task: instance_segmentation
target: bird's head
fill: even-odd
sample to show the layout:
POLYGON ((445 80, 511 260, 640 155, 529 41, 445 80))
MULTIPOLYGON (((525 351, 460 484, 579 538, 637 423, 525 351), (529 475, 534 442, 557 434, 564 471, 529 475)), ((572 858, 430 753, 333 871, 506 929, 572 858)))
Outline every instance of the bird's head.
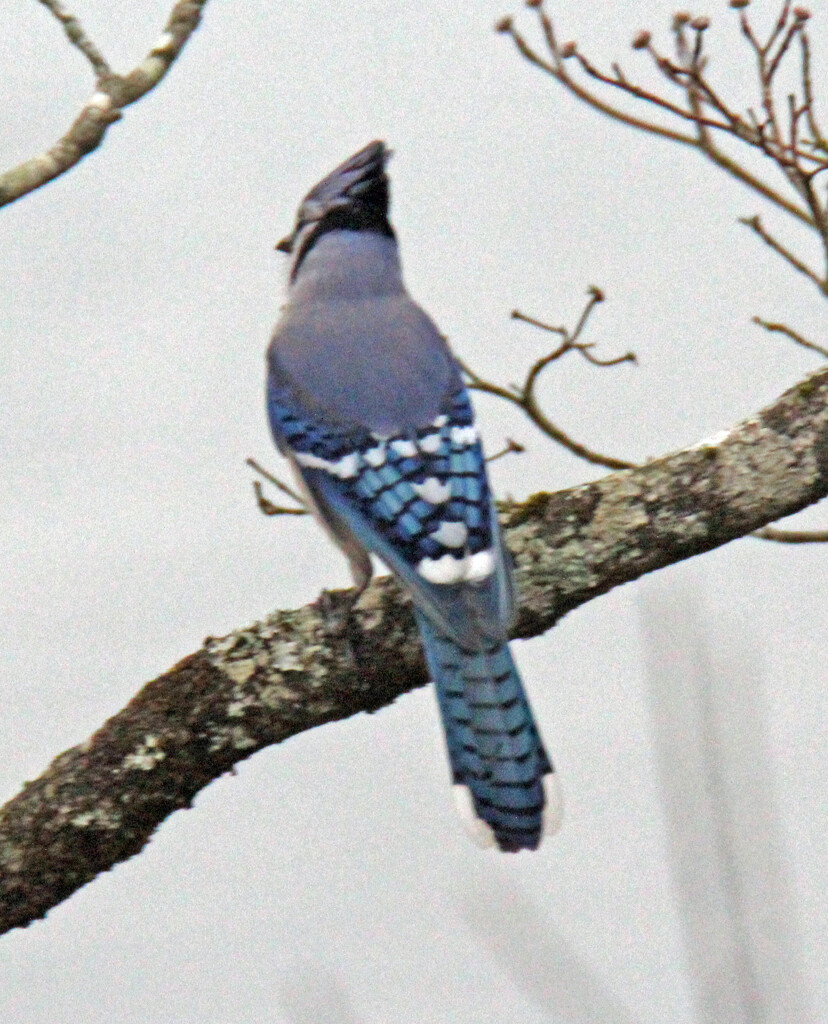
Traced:
POLYGON ((369 231, 393 237, 393 230, 388 220, 389 198, 389 181, 385 169, 391 153, 383 141, 373 141, 337 167, 311 189, 300 205, 294 230, 277 244, 276 249, 292 255, 291 280, 293 280, 301 262, 321 235, 334 230, 369 231))

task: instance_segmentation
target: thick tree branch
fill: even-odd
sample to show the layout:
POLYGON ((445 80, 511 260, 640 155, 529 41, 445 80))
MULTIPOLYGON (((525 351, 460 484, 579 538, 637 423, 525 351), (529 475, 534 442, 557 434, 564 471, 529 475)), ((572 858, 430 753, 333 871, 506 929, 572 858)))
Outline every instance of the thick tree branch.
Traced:
MULTIPOLYGON (((343 611, 350 604, 348 592, 337 592, 299 610, 278 612, 265 621, 220 639, 207 638, 204 647, 152 682, 86 742, 64 753, 0 811, 0 932, 30 923, 104 870, 140 851, 160 823, 173 811, 188 806, 199 790, 253 752, 322 723, 377 709, 427 680, 407 598, 389 577, 373 582, 356 607, 354 628, 344 628, 343 611)), ((567 612, 622 583, 734 540, 828 495, 828 372, 825 368, 789 390, 768 408, 719 436, 637 468, 614 473, 596 482, 501 507, 506 538, 515 557, 521 602, 514 636, 531 637, 546 631, 567 612)))
POLYGON ((101 143, 109 126, 120 118, 123 108, 137 101, 159 83, 177 58, 200 22, 201 12, 208 0, 180 0, 174 6, 160 39, 136 68, 125 76, 109 73, 106 61, 84 34, 77 20, 56 3, 41 0, 63 24, 68 36, 89 59, 98 76, 95 91, 65 135, 50 149, 0 174, 0 206, 6 205, 37 189, 70 169, 101 143))

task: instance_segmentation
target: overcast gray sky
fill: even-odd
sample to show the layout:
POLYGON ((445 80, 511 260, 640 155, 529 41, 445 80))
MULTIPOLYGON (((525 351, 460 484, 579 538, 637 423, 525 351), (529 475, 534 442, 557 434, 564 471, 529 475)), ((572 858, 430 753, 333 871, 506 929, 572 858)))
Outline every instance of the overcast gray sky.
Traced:
MULTIPOLYGON (((735 220, 761 210, 754 197, 688 153, 641 137, 582 108, 518 58, 508 40, 491 31, 497 15, 516 13, 529 34, 534 20, 515 0, 215 3, 170 76, 112 128, 102 148, 66 176, 2 212, 3 282, 0 298, 1 624, 0 798, 10 797, 62 750, 84 739, 147 681, 214 636, 348 582, 344 562, 308 520, 265 520, 252 501, 247 455, 276 468, 263 410, 263 352, 281 300, 285 264, 272 246, 291 225, 298 200, 323 173, 374 137, 392 145, 393 214, 410 288, 468 363, 502 381, 514 380, 544 349, 544 336, 508 319, 512 307, 556 323, 574 323, 591 283, 607 292, 588 334, 606 357, 634 347, 641 365, 600 371, 572 362, 552 370, 543 396, 557 421, 590 446, 634 459, 654 456, 710 435, 759 408, 818 364, 750 325, 757 313, 821 336, 825 307, 735 220)), ((805 1003, 828 1008, 828 831, 826 819, 828 692, 824 684, 828 548, 787 549, 747 539, 589 603, 543 638, 513 645, 567 796, 566 827, 534 856, 496 857, 471 847, 455 820, 432 692, 419 690, 379 713, 320 728, 256 755, 165 823, 142 855, 104 875, 31 927, 0 939, 0 1019, 29 1024, 63 1021, 184 1024, 406 1022, 467 1024, 650 1021, 695 1024, 693 958, 661 787, 665 760, 651 695, 682 634, 658 631, 658 607, 696 608, 690 633, 708 646, 715 685, 725 689, 743 665, 771 759, 754 767, 778 812, 773 838, 790 903, 785 909, 805 1003)), ((3 85, 0 138, 4 166, 43 150, 62 134, 92 89, 87 67, 35 0, 0 8, 3 85)), ((598 472, 551 445, 501 403, 478 399, 478 417, 491 450, 508 434, 527 444, 528 454, 492 465, 496 490, 517 497, 594 478, 598 472)), ((628 42, 645 25, 667 37, 671 2, 608 3, 562 0, 553 7, 563 38, 574 37, 597 58, 635 64, 628 42)), ((117 70, 132 68, 160 34, 168 3, 86 0, 73 7, 117 70)), ((743 55, 732 11, 712 1, 720 81, 733 84, 743 55)), ((824 83, 828 20, 820 10, 814 33, 824 83)), ((772 939, 774 907, 751 940, 772 939)), ((754 0, 759 21, 776 13, 773 0, 754 0)), ((799 518, 825 529, 824 507, 799 518)), ((780 1000, 769 1022, 794 1022, 780 1000)))

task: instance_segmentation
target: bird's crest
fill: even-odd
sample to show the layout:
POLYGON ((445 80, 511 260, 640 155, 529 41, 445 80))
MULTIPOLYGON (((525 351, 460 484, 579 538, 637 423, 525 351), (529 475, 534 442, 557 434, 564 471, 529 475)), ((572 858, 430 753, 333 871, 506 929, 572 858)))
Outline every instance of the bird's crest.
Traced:
POLYGON ((389 184, 385 167, 392 154, 383 141, 377 140, 370 143, 337 167, 312 188, 300 205, 294 231, 276 245, 280 251, 291 253, 312 233, 317 233, 322 229, 346 228, 353 230, 374 230, 387 235, 391 230, 387 220, 389 201, 389 184))

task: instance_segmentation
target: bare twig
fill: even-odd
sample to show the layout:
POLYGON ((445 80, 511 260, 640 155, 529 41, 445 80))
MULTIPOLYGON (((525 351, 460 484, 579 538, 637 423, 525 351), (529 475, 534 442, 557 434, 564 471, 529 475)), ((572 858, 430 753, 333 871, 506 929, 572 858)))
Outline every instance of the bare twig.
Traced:
POLYGON ((748 227, 767 245, 785 259, 787 263, 800 273, 807 277, 825 294, 828 290, 828 284, 811 268, 792 253, 765 229, 759 216, 755 215, 751 217, 740 217, 739 222, 748 227))
POLYGON ((463 362, 458 359, 459 366, 467 376, 469 388, 501 398, 520 408, 543 433, 578 457, 590 463, 613 469, 631 468, 637 464, 599 453, 576 441, 550 420, 533 400, 528 401, 520 394, 481 378, 463 362))
POLYGON ((760 539, 782 543, 795 544, 828 543, 828 531, 796 531, 784 530, 771 527, 766 527, 756 531, 750 535, 760 539))
POLYGON ((92 67, 97 79, 101 79, 113 73, 108 63, 96 46, 87 35, 78 19, 63 7, 59 0, 38 0, 42 5, 47 8, 62 25, 69 40, 87 59, 92 67))
POLYGON ((510 20, 505 19, 498 24, 498 30, 510 34, 517 48, 527 60, 564 84, 569 91, 596 110, 630 126, 679 143, 695 146, 696 142, 694 135, 682 133, 628 113, 616 108, 582 86, 566 71, 562 60, 575 55, 576 50, 566 51, 562 50, 555 53, 556 60, 555 64, 549 64, 538 55, 514 27, 510 20))
POLYGON ((814 222, 812 216, 795 203, 787 199, 779 192, 748 171, 736 160, 726 154, 707 137, 698 142, 699 148, 713 163, 744 184, 807 226, 814 227, 814 222))
POLYGON ((276 505, 264 496, 260 481, 253 481, 253 487, 259 509, 263 514, 268 516, 291 515, 302 516, 308 514, 307 508, 298 508, 276 505))
POLYGON ((636 464, 597 452, 574 440, 546 416, 534 400, 527 400, 521 395, 479 377, 459 359, 459 366, 467 376, 469 388, 501 398, 520 408, 543 433, 578 457, 592 464, 614 469, 633 468, 636 464))
MULTIPOLYGON (((85 156, 98 147, 110 125, 120 118, 123 108, 135 102, 156 86, 166 74, 199 24, 202 10, 208 0, 178 0, 172 10, 161 37, 138 66, 125 76, 108 73, 100 75, 95 91, 65 135, 47 151, 29 159, 0 175, 0 206, 8 204, 37 189, 72 168, 85 156)), ((91 62, 97 51, 87 46, 82 50, 91 62)), ((92 66, 108 67, 103 59, 96 56, 92 66)), ((46 6, 58 17, 56 4, 47 2, 46 6)), ((68 35, 71 30, 64 24, 68 35)))
POLYGON ((588 289, 589 298, 574 329, 570 332, 566 327, 551 325, 533 317, 527 315, 516 309, 511 312, 511 318, 531 325, 548 332, 556 334, 562 338, 560 346, 536 362, 530 370, 523 391, 533 392, 538 375, 551 363, 570 351, 577 352, 593 365, 609 367, 628 362, 636 363, 637 359, 634 353, 630 351, 619 356, 606 359, 601 359, 593 355, 590 350, 594 347, 593 343, 583 343, 578 340, 583 331, 592 312, 596 305, 604 301, 604 293, 594 285, 588 289))
MULTIPOLYGON (((635 85, 623 75, 618 65, 614 65, 614 77, 601 72, 581 51, 576 51, 573 55, 587 74, 598 82, 617 88, 637 99, 642 99, 665 111, 695 124, 701 123, 707 127, 727 131, 731 127, 729 123, 706 118, 702 115, 696 115, 690 110, 685 109, 645 88, 635 85)), ((687 75, 686 71, 676 68, 667 61, 655 55, 659 67, 675 81, 680 80, 680 76, 687 75)))
POLYGON ((493 454, 486 457, 485 462, 490 463, 511 454, 521 454, 526 451, 526 447, 510 438, 506 438, 505 446, 500 450, 493 454))
POLYGON ((752 321, 763 328, 767 331, 773 333, 781 333, 799 345, 805 348, 816 352, 828 359, 828 348, 823 347, 809 340, 802 335, 783 323, 773 322, 765 320, 757 316, 753 316, 752 321))
POLYGON ((804 104, 811 137, 811 144, 828 157, 828 142, 816 118, 812 85, 810 43, 807 34, 802 33, 800 37, 803 92, 805 100, 804 104))
POLYGON ((265 469, 254 459, 248 458, 245 463, 270 483, 297 503, 298 508, 275 505, 265 498, 259 481, 253 481, 253 486, 259 509, 267 516, 284 515, 306 515, 309 511, 306 502, 300 494, 280 479, 265 469))
POLYGON ((786 3, 766 42, 760 42, 746 17, 742 16, 742 30, 756 56, 762 118, 757 118, 750 109, 743 116, 730 107, 707 78, 704 39, 710 20, 681 13, 675 16, 673 27, 677 61, 657 52, 649 32, 639 32, 633 43, 634 49, 647 51, 665 80, 683 91, 686 106, 632 81, 615 62, 606 74, 573 43, 560 44, 542 0, 533 1, 550 57, 543 58, 516 29, 512 18, 503 18, 496 27, 511 36, 522 56, 557 80, 573 95, 616 120, 641 130, 696 148, 719 167, 806 225, 816 227, 824 241, 828 268, 828 213, 813 189, 812 178, 828 168, 828 148, 814 118, 810 73, 810 53, 805 26, 809 14, 786 3), (775 163, 798 196, 792 200, 717 146, 715 135, 726 134, 761 151, 775 163), (566 62, 573 58, 588 79, 627 95, 634 101, 657 109, 669 116, 696 126, 692 135, 655 122, 607 101, 567 70, 566 62), (789 103, 790 120, 786 130, 781 127, 774 95, 774 82, 797 37, 802 48, 802 100, 789 103))
POLYGON ((591 349, 593 346, 591 342, 589 345, 574 346, 584 358, 593 365, 601 367, 611 367, 619 365, 626 362, 637 364, 637 357, 634 352, 629 351, 619 356, 603 359, 592 354, 591 349))

